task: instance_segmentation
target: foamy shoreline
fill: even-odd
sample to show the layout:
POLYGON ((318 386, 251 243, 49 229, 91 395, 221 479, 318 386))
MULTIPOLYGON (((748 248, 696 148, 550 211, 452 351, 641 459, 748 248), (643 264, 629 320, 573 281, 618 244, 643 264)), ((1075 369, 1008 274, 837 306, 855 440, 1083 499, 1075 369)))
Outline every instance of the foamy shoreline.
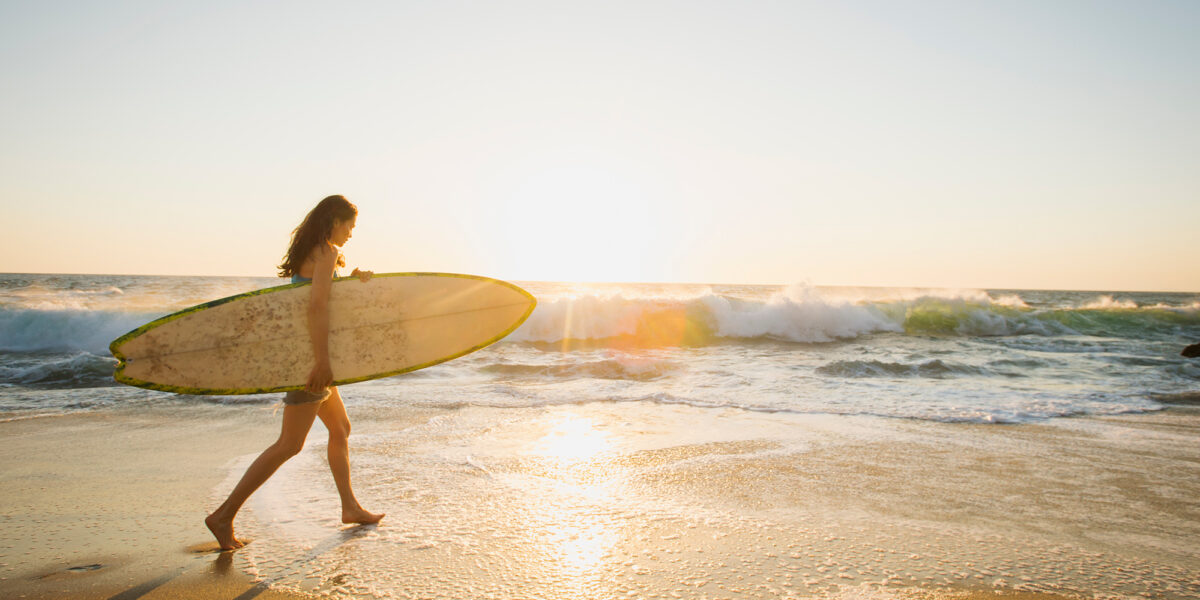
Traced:
MULTIPOLYGON (((991 290, 934 290, 666 284, 607 285, 539 282, 527 284, 540 303, 527 321, 503 341, 471 355, 400 378, 374 380, 355 387, 356 402, 391 408, 399 397, 408 405, 435 408, 480 405, 503 407, 649 401, 779 412, 869 415, 971 423, 1026 423, 1064 416, 1117 414, 1161 409, 1158 398, 1192 392, 1200 378, 1200 364, 1179 355, 1185 342, 1200 338, 1200 298, 1193 294, 991 290)), ((152 319, 197 303, 280 283, 274 279, 89 276, 0 276, 0 414, 14 418, 32 414, 180 404, 257 402, 250 397, 164 398, 155 392, 112 385, 114 360, 107 346, 115 338, 152 319)))
POLYGON ((972 425, 821 415, 770 415, 684 406, 598 404, 520 409, 398 409, 386 415, 351 409, 356 487, 365 503, 390 513, 379 528, 344 528, 327 513, 337 505, 323 460, 323 429, 315 427, 306 450, 253 499, 239 521, 239 532, 254 542, 235 554, 216 554, 200 519, 251 457, 274 438, 279 423, 269 407, 174 407, 171 414, 112 411, 0 423, 4 525, 0 530, 0 592, 16 597, 186 597, 208 588, 216 598, 262 591, 391 597, 867 597, 955 597, 968 593, 1061 593, 1068 596, 1193 598, 1200 596, 1197 549, 1200 450, 1192 443, 1200 429, 1200 411, 1185 407, 1151 414, 1055 420, 1033 425, 972 425))

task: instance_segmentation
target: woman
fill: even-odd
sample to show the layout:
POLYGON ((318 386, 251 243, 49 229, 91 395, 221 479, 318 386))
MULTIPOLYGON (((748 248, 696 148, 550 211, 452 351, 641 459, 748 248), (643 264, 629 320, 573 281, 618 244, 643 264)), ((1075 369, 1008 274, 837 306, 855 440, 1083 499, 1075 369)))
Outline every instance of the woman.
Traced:
MULTIPOLYGON (((333 381, 328 350, 329 323, 328 302, 333 278, 337 276, 336 267, 346 265, 339 250, 351 237, 357 214, 356 207, 339 194, 323 199, 293 232, 291 243, 279 272, 282 277, 291 277, 293 282, 312 281, 308 315, 308 324, 316 362, 308 374, 305 390, 287 392, 280 437, 255 460, 223 504, 204 520, 224 551, 244 546, 234 537, 233 521, 242 504, 288 459, 300 452, 315 418, 319 416, 329 431, 328 460, 341 500, 343 523, 377 523, 386 515, 369 512, 362 508, 351 490, 347 442, 350 431, 350 423, 338 389, 330 386, 333 381)), ((355 269, 352 274, 365 283, 374 272, 355 269)))

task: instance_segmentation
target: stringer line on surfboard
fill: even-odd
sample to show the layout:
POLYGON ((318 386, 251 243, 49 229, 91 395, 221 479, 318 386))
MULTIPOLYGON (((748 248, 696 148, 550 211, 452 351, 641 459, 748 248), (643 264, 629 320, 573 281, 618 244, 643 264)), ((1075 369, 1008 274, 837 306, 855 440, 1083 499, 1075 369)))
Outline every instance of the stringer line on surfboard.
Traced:
MULTIPOLYGON (((528 303, 520 302, 482 308, 442 313, 432 315, 385 321, 354 326, 331 329, 330 333, 350 331, 376 327, 389 324, 405 323, 479 312, 487 311, 526 305, 528 303)), ((234 347, 240 345, 248 345, 244 343, 209 347, 166 353, 162 353, 141 357, 137 359, 127 358, 123 362, 131 363, 137 360, 157 359, 166 357, 215 351, 234 347)), ((262 339, 249 344, 258 345, 290 339, 290 336, 262 339)))

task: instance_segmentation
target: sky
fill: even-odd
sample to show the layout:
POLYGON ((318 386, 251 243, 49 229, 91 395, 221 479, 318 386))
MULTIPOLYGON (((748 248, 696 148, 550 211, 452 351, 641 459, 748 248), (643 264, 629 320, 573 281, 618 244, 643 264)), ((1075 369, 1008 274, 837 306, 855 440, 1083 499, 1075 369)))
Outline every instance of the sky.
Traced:
POLYGON ((29 2, 5 0, 0 9, 0 272, 273 276, 294 227, 322 196, 342 193, 359 206, 358 226, 344 250, 350 265, 375 270, 464 272, 521 281, 623 281, 1181 291, 1200 291, 1195 244, 1200 211, 1200 3, 1156 1, 518 2, 29 2))

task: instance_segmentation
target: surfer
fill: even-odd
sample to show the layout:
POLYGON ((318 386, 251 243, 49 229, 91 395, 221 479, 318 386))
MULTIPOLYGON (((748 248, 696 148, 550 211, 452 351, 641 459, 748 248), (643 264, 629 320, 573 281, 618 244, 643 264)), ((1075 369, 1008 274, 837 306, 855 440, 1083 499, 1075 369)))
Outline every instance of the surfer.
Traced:
MULTIPOLYGON (((367 511, 360 505, 351 488, 348 443, 350 423, 338 389, 332 386, 333 378, 328 350, 329 324, 328 304, 333 277, 337 276, 336 268, 346 264, 339 250, 350 238, 356 222, 357 208, 341 195, 334 195, 321 200, 293 232, 290 246, 279 269, 280 276, 292 278, 293 282, 312 281, 308 321, 316 361, 308 375, 305 390, 288 392, 285 398, 280 437, 253 462, 223 504, 205 519, 205 523, 216 538, 222 550, 230 550, 244 546, 234 537, 233 520, 244 502, 286 461, 300 452, 315 418, 319 417, 329 431, 328 460, 341 501, 343 523, 369 524, 378 522, 386 515, 367 511)), ((352 274, 365 283, 374 272, 355 269, 352 274)))

